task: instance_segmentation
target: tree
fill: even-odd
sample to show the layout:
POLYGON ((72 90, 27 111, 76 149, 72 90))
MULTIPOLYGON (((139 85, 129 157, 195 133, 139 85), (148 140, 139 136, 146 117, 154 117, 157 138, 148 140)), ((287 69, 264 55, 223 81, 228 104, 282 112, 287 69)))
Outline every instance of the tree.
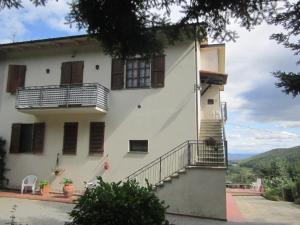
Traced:
MULTIPOLYGON (((21 8, 22 6, 22 0, 0 0, 0 10, 6 8, 21 8)), ((40 5, 45 5, 47 1, 48 0, 30 0, 31 2, 37 6, 40 5)))
MULTIPOLYGON (((300 30, 300 1, 299 1, 295 3, 286 2, 285 8, 289 9, 280 13, 279 13, 269 21, 270 24, 281 25, 286 32, 284 33, 277 33, 272 35, 271 38, 275 40, 280 44, 281 44, 287 48, 291 49, 295 55, 300 55, 300 42, 299 38, 300 30)), ((283 88, 283 92, 287 94, 292 94, 294 97, 300 94, 300 73, 277 71, 272 74, 279 80, 275 85, 279 88, 283 88)), ((296 63, 300 65, 300 60, 296 63)))
POLYGON ((6 143, 7 142, 0 137, 0 188, 6 187, 4 186, 8 183, 8 179, 5 177, 5 173, 6 173, 8 169, 6 167, 6 152, 4 148, 6 143))
POLYGON ((208 36, 215 40, 224 41, 236 40, 237 36, 236 32, 227 29, 226 25, 230 24, 230 20, 234 19, 248 30, 275 14, 277 7, 276 3, 282 1, 274 0, 223 0, 219 1, 203 0, 126 0, 122 1, 116 0, 101 0, 97 1, 79 0, 74 0, 71 5, 71 11, 66 20, 71 24, 75 23, 79 29, 85 28, 90 35, 100 40, 106 52, 112 56, 127 57, 138 55, 149 55, 161 53, 165 45, 172 43, 185 37, 203 40, 208 36), (170 22, 171 7, 178 6, 184 15, 176 22, 170 22), (154 10, 161 12, 158 14, 154 10))

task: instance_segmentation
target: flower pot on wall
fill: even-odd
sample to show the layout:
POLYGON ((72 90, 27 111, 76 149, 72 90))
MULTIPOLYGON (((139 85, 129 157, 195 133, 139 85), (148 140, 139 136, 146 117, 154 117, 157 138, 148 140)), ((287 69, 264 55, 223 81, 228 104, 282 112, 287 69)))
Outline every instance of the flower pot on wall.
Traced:
POLYGON ((41 187, 40 191, 41 193, 41 195, 45 196, 49 195, 50 191, 50 187, 48 183, 47 185, 43 185, 45 186, 41 187))
POLYGON ((63 192, 65 197, 70 197, 72 196, 74 192, 74 188, 73 184, 65 184, 63 188, 63 192))

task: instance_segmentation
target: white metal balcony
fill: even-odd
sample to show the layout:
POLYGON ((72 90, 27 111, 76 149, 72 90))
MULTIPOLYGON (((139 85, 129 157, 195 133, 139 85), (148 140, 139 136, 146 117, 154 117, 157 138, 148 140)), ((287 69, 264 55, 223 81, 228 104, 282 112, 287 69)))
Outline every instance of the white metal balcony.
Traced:
POLYGON ((105 113, 108 111, 109 89, 97 83, 88 83, 84 84, 57 85, 45 86, 39 86, 27 87, 18 89, 17 94, 16 109, 25 113, 36 114, 63 113, 67 113, 71 112, 78 113, 98 113, 96 112, 105 113))

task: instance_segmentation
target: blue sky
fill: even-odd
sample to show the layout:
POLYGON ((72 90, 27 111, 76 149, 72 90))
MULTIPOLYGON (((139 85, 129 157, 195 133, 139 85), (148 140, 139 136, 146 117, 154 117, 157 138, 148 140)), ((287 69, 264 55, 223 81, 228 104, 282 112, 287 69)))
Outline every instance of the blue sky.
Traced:
MULTIPOLYGON (((228 83, 222 96, 223 101, 228 101, 229 119, 226 128, 229 145, 229 152, 234 153, 256 153, 265 151, 279 147, 288 147, 300 145, 300 97, 292 98, 291 96, 287 96, 274 86, 275 80, 271 75, 271 72, 279 69, 293 71, 299 71, 299 66, 296 66, 297 58, 288 50, 278 45, 273 41, 269 40, 269 37, 273 32, 280 31, 281 27, 273 27, 266 25, 262 25, 249 32, 235 24, 230 27, 237 30, 240 38, 234 43, 226 43, 226 70, 229 75, 228 83)), ((67 2, 63 0, 56 1, 50 0, 46 7, 34 7, 28 0, 24 0, 24 9, 16 10, 4 10, 0 11, 0 43, 56 37, 81 34, 85 31, 79 32, 74 26, 70 28, 65 22, 65 17, 69 9, 67 2)), ((177 13, 173 13, 173 20, 176 20, 177 13)))

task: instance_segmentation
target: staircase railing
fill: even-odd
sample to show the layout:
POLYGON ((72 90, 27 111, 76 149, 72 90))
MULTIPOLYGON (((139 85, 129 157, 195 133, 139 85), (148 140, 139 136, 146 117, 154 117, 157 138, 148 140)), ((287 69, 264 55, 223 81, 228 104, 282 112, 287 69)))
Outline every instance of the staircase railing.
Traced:
POLYGON ((205 143, 194 141, 186 141, 161 156, 130 175, 126 178, 130 180, 135 179, 141 186, 146 186, 146 180, 148 180, 149 184, 156 185, 176 174, 188 166, 195 166, 218 167, 225 167, 225 162, 223 149, 222 147, 223 143, 205 143))
POLYGON ((228 148, 226 136, 225 129, 225 123, 227 120, 227 104, 226 102, 222 102, 220 107, 221 109, 221 114, 222 130, 223 142, 225 157, 225 162, 227 168, 228 165, 228 148))

